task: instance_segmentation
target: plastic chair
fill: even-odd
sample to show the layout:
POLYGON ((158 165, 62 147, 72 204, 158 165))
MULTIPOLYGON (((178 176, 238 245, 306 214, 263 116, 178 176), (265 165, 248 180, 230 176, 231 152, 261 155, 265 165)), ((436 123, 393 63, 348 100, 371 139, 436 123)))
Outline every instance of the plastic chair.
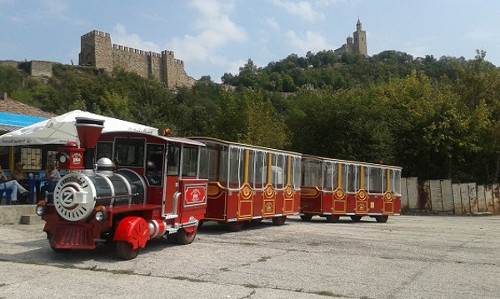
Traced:
POLYGON ((11 201, 11 190, 5 188, 5 181, 0 181, 0 198, 5 198, 6 205, 10 205, 11 201))

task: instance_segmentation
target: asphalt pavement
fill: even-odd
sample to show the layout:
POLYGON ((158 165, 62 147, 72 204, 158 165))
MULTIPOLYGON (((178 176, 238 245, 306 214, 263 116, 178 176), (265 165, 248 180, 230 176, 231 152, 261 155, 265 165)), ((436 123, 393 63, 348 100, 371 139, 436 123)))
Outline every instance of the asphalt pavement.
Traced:
POLYGON ((228 298, 408 298, 500 298, 500 216, 468 217, 438 216, 399 216, 389 218, 388 223, 377 223, 371 218, 364 218, 358 223, 352 223, 348 217, 337 223, 327 223, 321 218, 313 218, 313 222, 302 222, 299 217, 291 217, 284 226, 273 226, 270 221, 247 227, 241 232, 229 232, 216 223, 207 223, 200 230, 193 244, 181 246, 165 240, 152 240, 135 260, 123 261, 117 257, 112 245, 102 243, 95 251, 75 251, 59 254, 52 251, 42 230, 42 224, 30 225, 0 225, 0 298, 228 298))

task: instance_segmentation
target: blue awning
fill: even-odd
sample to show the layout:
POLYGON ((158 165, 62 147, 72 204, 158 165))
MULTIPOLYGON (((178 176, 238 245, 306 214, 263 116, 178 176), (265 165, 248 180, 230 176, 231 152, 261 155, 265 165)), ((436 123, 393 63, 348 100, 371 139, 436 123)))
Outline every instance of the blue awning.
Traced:
POLYGON ((46 120, 47 118, 15 114, 0 112, 0 130, 7 131, 11 131, 37 123, 46 120))

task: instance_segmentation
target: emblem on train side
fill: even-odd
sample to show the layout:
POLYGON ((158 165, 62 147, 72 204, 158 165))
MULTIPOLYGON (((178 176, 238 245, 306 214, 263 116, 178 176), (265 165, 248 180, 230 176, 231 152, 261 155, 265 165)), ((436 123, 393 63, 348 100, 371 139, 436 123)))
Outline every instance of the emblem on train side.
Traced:
POLYGON ((266 207, 265 209, 266 213, 270 213, 273 212, 273 204, 272 202, 268 202, 266 203, 266 207))
POLYGON ((184 197, 185 205, 196 205, 205 203, 206 199, 206 190, 205 186, 201 185, 190 185, 185 187, 184 193, 184 197))

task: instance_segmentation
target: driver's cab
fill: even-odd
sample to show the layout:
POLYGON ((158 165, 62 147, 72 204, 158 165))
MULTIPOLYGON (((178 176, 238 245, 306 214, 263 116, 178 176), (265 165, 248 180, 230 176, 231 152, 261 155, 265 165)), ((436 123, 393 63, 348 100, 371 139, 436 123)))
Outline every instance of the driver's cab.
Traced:
POLYGON ((199 147, 205 145, 196 141, 184 138, 169 137, 127 132, 112 132, 110 133, 103 133, 97 145, 95 158, 97 160, 103 157, 111 158, 117 169, 129 169, 142 175, 145 181, 147 188, 147 204, 156 204, 160 205, 164 204, 163 209, 163 215, 175 214, 174 208, 174 198, 179 190, 179 181, 182 179, 199 179, 199 147))

